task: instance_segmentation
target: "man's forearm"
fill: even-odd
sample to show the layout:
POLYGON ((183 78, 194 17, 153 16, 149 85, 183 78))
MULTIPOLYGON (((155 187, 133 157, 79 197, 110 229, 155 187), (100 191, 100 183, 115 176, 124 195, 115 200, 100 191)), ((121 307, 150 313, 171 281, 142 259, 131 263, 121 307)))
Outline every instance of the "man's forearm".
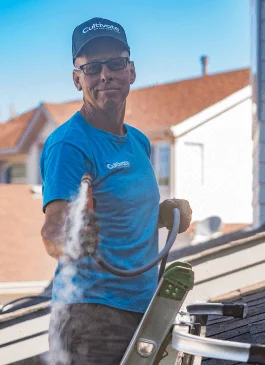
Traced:
POLYGON ((59 260, 60 257, 64 255, 64 241, 61 235, 56 234, 52 234, 52 233, 46 230, 48 229, 44 226, 41 231, 41 234, 43 242, 45 246, 46 252, 52 257, 58 260, 59 260))

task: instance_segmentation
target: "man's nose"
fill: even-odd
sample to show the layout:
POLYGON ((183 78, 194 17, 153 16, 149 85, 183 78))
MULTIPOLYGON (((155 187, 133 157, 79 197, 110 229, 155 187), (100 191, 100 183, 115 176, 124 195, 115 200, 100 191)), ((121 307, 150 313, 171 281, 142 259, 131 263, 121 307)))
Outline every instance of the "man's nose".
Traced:
POLYGON ((112 72, 113 71, 110 71, 106 64, 103 64, 102 66, 102 70, 100 75, 101 77, 101 81, 108 82, 106 81, 111 81, 113 79, 112 72))

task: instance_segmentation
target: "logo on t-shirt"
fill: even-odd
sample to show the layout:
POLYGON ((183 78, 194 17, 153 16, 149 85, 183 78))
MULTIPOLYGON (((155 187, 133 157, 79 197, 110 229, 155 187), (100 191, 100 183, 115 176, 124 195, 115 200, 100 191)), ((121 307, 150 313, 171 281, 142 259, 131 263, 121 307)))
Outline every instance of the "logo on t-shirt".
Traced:
POLYGON ((123 161, 121 162, 116 162, 111 164, 107 164, 107 168, 109 169, 113 169, 119 167, 123 167, 127 168, 131 166, 130 165, 129 161, 123 161))

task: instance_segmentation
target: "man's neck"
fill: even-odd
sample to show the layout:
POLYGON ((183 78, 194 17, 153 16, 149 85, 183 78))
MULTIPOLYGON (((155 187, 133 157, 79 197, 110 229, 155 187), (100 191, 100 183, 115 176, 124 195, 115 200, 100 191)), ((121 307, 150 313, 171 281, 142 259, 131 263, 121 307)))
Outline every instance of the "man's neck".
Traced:
POLYGON ((117 110, 117 109, 107 112, 95 107, 90 103, 85 100, 80 112, 81 114, 89 124, 96 128, 103 130, 116 135, 124 136, 125 134, 123 123, 125 111, 125 104, 121 109, 117 110))

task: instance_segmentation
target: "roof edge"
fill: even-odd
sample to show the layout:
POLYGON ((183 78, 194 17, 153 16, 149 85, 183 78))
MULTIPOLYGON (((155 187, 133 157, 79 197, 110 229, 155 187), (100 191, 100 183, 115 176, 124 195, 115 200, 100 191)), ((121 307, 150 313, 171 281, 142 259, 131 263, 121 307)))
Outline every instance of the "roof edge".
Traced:
POLYGON ((237 240, 232 241, 223 245, 216 247, 210 248, 207 250, 198 253, 193 255, 188 256, 181 258, 181 261, 185 261, 195 265, 196 262, 196 266, 197 265, 212 258, 211 256, 215 256, 219 254, 223 256, 230 253, 230 251, 239 251, 244 250, 246 245, 255 246, 261 243, 259 242, 261 241, 265 241, 265 232, 259 232, 251 236, 237 240))
POLYGON ((249 85, 245 87, 216 103, 198 113, 187 119, 173 126, 171 126, 171 130, 175 138, 178 138, 186 134, 200 126, 205 123, 210 121, 215 117, 227 111, 237 105, 251 98, 252 92, 251 86, 249 85))
POLYGON ((47 301, 49 302, 46 302, 34 305, 30 307, 20 309, 14 312, 7 313, 5 314, 1 314, 0 317, 1 324, 8 321, 18 318, 20 318, 26 315, 32 314, 37 312, 42 311, 46 309, 50 309, 51 307, 51 301, 47 301))
POLYGON ((253 284, 249 286, 246 286, 242 288, 232 291, 229 292, 225 294, 216 296, 212 298, 210 298, 209 302, 216 302, 232 300, 237 300, 241 298, 241 294, 248 295, 255 293, 257 293, 263 291, 265 288, 265 280, 261 281, 256 284, 253 284))
POLYGON ((41 104, 37 107, 32 109, 34 112, 22 134, 19 139, 16 145, 12 147, 0 149, 0 155, 3 155, 16 154, 20 153, 23 147, 23 144, 24 142, 27 138, 31 131, 32 127, 37 121, 39 117, 39 115, 42 109, 42 104, 41 104))
POLYGON ((191 81, 200 79, 204 77, 213 77, 219 75, 227 74, 235 72, 248 71, 252 68, 248 67, 243 67, 245 68, 228 69, 230 70, 220 72, 216 72, 208 74, 204 76, 200 74, 199 76, 190 77, 177 79, 170 81, 160 83, 156 83, 140 87, 136 87, 131 89, 131 91, 151 89, 157 87, 167 85, 171 85, 171 84, 184 82, 189 80, 191 81))
POLYGON ((44 290, 49 284, 51 280, 46 280, 42 281, 35 281, 15 282, 0 282, 0 294, 19 294, 34 293, 38 293, 38 294, 44 290))

